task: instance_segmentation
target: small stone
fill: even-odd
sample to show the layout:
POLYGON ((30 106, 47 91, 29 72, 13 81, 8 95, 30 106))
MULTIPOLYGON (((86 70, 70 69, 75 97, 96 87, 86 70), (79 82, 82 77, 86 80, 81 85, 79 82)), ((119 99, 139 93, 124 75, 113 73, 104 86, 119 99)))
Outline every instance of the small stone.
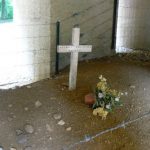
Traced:
POLYGON ((23 131, 19 129, 16 130, 16 135, 18 136, 24 133, 23 132, 23 131))
POLYGON ((26 125, 25 126, 25 131, 30 134, 32 134, 34 131, 34 129, 32 125, 28 124, 26 125))
POLYGON ((126 97, 128 94, 128 92, 125 92, 126 97))
POLYGON ((24 110, 27 111, 30 109, 27 107, 25 107, 24 110))
POLYGON ((27 141, 27 135, 23 134, 22 134, 18 136, 17 137, 17 142, 20 144, 25 144, 27 141))
POLYGON ((52 139, 51 135, 50 137, 47 138, 51 141, 52 139))
POLYGON ((32 150, 32 147, 30 146, 28 146, 23 149, 24 150, 32 150))
POLYGON ((58 125, 62 126, 66 124, 65 123, 63 120, 60 120, 58 123, 58 125))
POLYGON ((8 107, 11 108, 12 106, 12 104, 9 104, 8 107))
POLYGON ((2 146, 0 146, 0 150, 4 150, 2 146))
POLYGON ((70 127, 66 128, 66 131, 71 131, 72 129, 73 128, 70 127))
POLYGON ((17 150, 17 149, 12 147, 12 148, 9 149, 11 150, 17 150))
POLYGON ((42 104, 40 101, 36 101, 35 103, 35 107, 38 108, 43 105, 42 104))
POLYGON ((13 118, 16 118, 15 114, 14 116, 13 114, 13 118))
POLYGON ((55 120, 57 120, 61 119, 61 114, 54 114, 54 116, 53 116, 55 120))
POLYGON ((47 125, 46 123, 46 127, 47 131, 52 132, 53 130, 48 123, 47 125))

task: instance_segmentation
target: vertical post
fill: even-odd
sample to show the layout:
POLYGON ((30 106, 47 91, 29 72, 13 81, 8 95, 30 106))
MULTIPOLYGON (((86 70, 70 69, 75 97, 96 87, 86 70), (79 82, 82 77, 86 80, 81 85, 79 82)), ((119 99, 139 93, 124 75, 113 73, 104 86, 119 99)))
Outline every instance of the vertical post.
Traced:
POLYGON ((114 8, 113 17, 113 21, 112 34, 112 40, 111 49, 115 49, 116 47, 116 39, 117 29, 118 15, 118 10, 119 0, 114 0, 114 8))
MULTIPOLYGON (((77 74, 78 60, 78 52, 71 52, 71 59, 70 63, 71 62, 70 66, 70 70, 69 83, 69 90, 74 90, 76 87, 77 74)), ((79 46, 80 34, 80 28, 73 28, 72 35, 72 45, 75 46, 79 46)))
POLYGON ((56 62, 55 67, 56 65, 55 70, 55 74, 58 74, 59 72, 59 53, 57 51, 57 47, 60 43, 60 23, 58 20, 56 23, 56 62))

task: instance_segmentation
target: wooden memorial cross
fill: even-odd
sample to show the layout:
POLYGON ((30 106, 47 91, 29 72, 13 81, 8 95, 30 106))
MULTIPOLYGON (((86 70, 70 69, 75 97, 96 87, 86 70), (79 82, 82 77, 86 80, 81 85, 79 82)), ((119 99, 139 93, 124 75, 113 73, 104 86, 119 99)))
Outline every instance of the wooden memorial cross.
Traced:
POLYGON ((78 53, 81 52, 91 52, 92 50, 92 46, 90 45, 79 45, 80 37, 80 28, 75 27, 74 29, 73 27, 72 34, 72 45, 59 45, 57 48, 57 52, 60 53, 69 53, 69 52, 71 53, 70 68, 69 83, 69 90, 73 90, 76 89, 76 81, 77 75, 78 59, 78 53))

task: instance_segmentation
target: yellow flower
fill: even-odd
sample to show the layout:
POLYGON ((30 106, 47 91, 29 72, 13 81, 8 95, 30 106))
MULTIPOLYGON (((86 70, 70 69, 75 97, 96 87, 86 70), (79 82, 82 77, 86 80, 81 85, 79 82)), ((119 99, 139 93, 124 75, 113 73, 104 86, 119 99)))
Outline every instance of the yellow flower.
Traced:
POLYGON ((99 108, 94 109, 93 112, 94 117, 95 116, 100 115, 98 116, 102 117, 102 120, 106 119, 107 115, 108 115, 108 111, 105 111, 104 108, 99 107, 99 108))
POLYGON ((101 81, 106 82, 107 81, 106 78, 105 78, 101 75, 100 74, 99 78, 101 81))

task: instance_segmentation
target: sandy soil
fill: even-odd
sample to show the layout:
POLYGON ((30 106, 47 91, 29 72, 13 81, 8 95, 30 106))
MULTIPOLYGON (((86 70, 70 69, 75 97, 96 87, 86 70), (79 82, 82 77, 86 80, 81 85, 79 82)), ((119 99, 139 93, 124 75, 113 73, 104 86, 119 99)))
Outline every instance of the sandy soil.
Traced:
POLYGON ((12 90, 0 91, 0 146, 7 150, 14 147, 18 150, 60 150, 64 149, 65 150, 69 149, 74 150, 150 150, 150 79, 150 62, 147 60, 136 60, 131 57, 117 57, 107 58, 91 61, 81 62, 79 65, 77 87, 76 91, 68 92, 68 68, 64 69, 56 78, 47 80, 32 84, 31 87, 23 87, 12 90), (102 74, 106 77, 113 88, 129 94, 122 97, 124 105, 108 116, 106 120, 101 120, 101 118, 93 116, 91 108, 84 104, 84 96, 90 92, 93 92, 95 86, 98 80, 98 76, 102 74), (33 133, 29 133, 24 129, 27 124, 31 125, 31 128, 29 132, 33 129, 33 133), (54 118, 54 114, 60 114, 62 118, 57 120, 54 118), (62 126, 57 124, 62 119, 66 124, 62 126), (66 129, 68 128, 71 127, 71 131, 67 131, 66 129))

